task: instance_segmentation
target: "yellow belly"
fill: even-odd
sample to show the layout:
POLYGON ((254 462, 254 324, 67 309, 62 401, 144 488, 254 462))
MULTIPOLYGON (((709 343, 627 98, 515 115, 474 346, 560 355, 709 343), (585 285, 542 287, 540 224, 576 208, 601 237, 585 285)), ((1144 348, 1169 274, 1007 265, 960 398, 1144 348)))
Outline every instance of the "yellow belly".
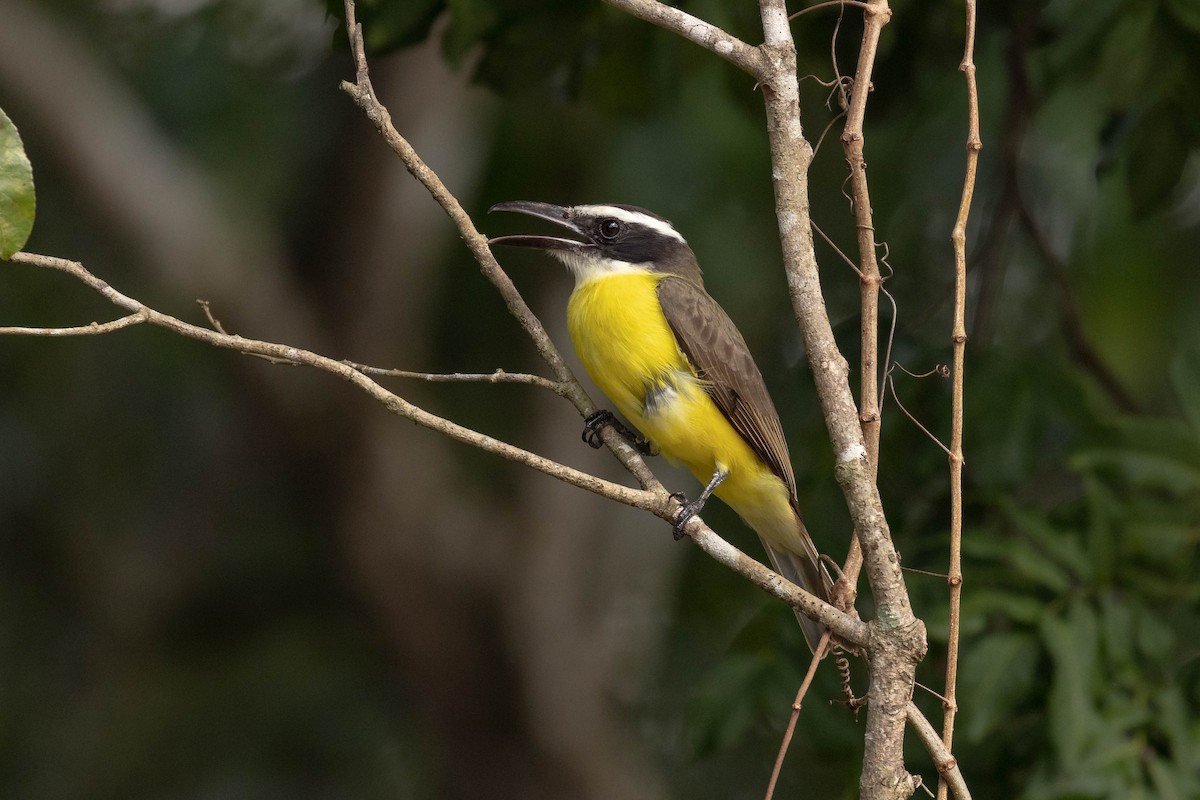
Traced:
POLYGON ((766 540, 793 552, 800 552, 799 527, 786 487, 741 437, 706 392, 680 348, 659 306, 656 288, 663 276, 648 273, 616 274, 590 280, 576 287, 568 305, 568 328, 578 355, 594 382, 629 421, 673 462, 682 463, 705 485, 719 466, 730 474, 715 492, 766 540))

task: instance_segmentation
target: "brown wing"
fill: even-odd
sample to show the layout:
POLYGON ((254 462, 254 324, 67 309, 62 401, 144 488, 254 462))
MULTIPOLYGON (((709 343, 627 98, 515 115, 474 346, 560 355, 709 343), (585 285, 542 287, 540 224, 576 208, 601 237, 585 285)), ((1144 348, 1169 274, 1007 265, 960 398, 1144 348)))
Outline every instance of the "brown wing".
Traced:
POLYGON ((784 482, 795 505, 796 487, 786 442, 778 414, 768 393, 762 377, 739 331, 723 309, 699 286, 681 278, 669 276, 659 282, 658 296, 662 309, 682 351, 706 383, 707 390, 723 413, 754 450, 784 482))

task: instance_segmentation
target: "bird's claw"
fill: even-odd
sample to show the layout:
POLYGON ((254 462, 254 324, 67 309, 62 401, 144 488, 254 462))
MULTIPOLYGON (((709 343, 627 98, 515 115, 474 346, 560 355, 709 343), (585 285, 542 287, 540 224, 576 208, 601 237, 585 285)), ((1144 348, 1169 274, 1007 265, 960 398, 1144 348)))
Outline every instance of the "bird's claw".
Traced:
POLYGON ((675 541, 679 540, 685 535, 684 528, 688 521, 698 513, 699 509, 695 503, 689 501, 685 494, 681 492, 672 492, 669 496, 681 504, 681 508, 677 514, 672 529, 672 534, 675 541))
POLYGON ((640 437, 618 420, 612 412, 606 409, 600 409, 585 418, 585 426, 581 437, 584 442, 594 449, 599 449, 603 444, 599 432, 606 426, 612 426, 626 441, 643 455, 650 456, 658 455, 658 450, 651 442, 640 437))
POLYGON ((615 418, 611 411, 604 409, 600 409, 585 418, 584 430, 581 437, 584 442, 594 449, 599 449, 603 444, 599 434, 603 427, 614 422, 615 418))

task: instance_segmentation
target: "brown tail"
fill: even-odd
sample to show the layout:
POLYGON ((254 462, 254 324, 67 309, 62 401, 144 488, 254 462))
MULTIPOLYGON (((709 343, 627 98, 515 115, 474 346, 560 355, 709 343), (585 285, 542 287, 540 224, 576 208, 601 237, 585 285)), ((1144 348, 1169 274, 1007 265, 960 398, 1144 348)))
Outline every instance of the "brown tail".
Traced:
MULTIPOLYGON (((826 602, 831 602, 832 581, 827 571, 820 562, 819 554, 805 530, 804 537, 807 551, 803 556, 774 547, 764 539, 762 540, 774 568, 782 576, 826 602)), ((796 615, 810 649, 815 652, 821 638, 825 631, 825 627, 796 610, 796 615)), ((803 532, 803 522, 800 523, 803 532)))

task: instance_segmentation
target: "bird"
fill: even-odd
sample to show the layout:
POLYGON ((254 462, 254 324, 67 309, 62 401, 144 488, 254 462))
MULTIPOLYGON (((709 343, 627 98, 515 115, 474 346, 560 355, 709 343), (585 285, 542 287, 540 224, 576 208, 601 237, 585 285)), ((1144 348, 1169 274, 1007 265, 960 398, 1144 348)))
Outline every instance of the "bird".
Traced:
MULTIPOLYGON (((800 514, 795 478, 781 422, 761 374, 739 330, 721 306, 706 292, 699 264, 690 246, 669 221, 641 207, 619 204, 560 206, 542 202, 512 201, 492 205, 489 212, 513 212, 546 220, 571 232, 576 238, 540 235, 508 235, 491 238, 488 244, 542 250, 568 267, 576 281, 567 306, 568 330, 578 357, 595 384, 644 438, 636 441, 644 452, 660 451, 668 460, 685 465, 705 487, 695 501, 685 502, 675 522, 675 537, 713 494, 729 505, 760 538, 777 573, 829 603, 833 584, 800 514)), ((627 436, 633 434, 605 409, 587 418, 584 440, 599 448, 598 429, 610 423, 627 436)), ((824 630, 822 625, 796 611, 807 642, 815 652, 824 630)))

